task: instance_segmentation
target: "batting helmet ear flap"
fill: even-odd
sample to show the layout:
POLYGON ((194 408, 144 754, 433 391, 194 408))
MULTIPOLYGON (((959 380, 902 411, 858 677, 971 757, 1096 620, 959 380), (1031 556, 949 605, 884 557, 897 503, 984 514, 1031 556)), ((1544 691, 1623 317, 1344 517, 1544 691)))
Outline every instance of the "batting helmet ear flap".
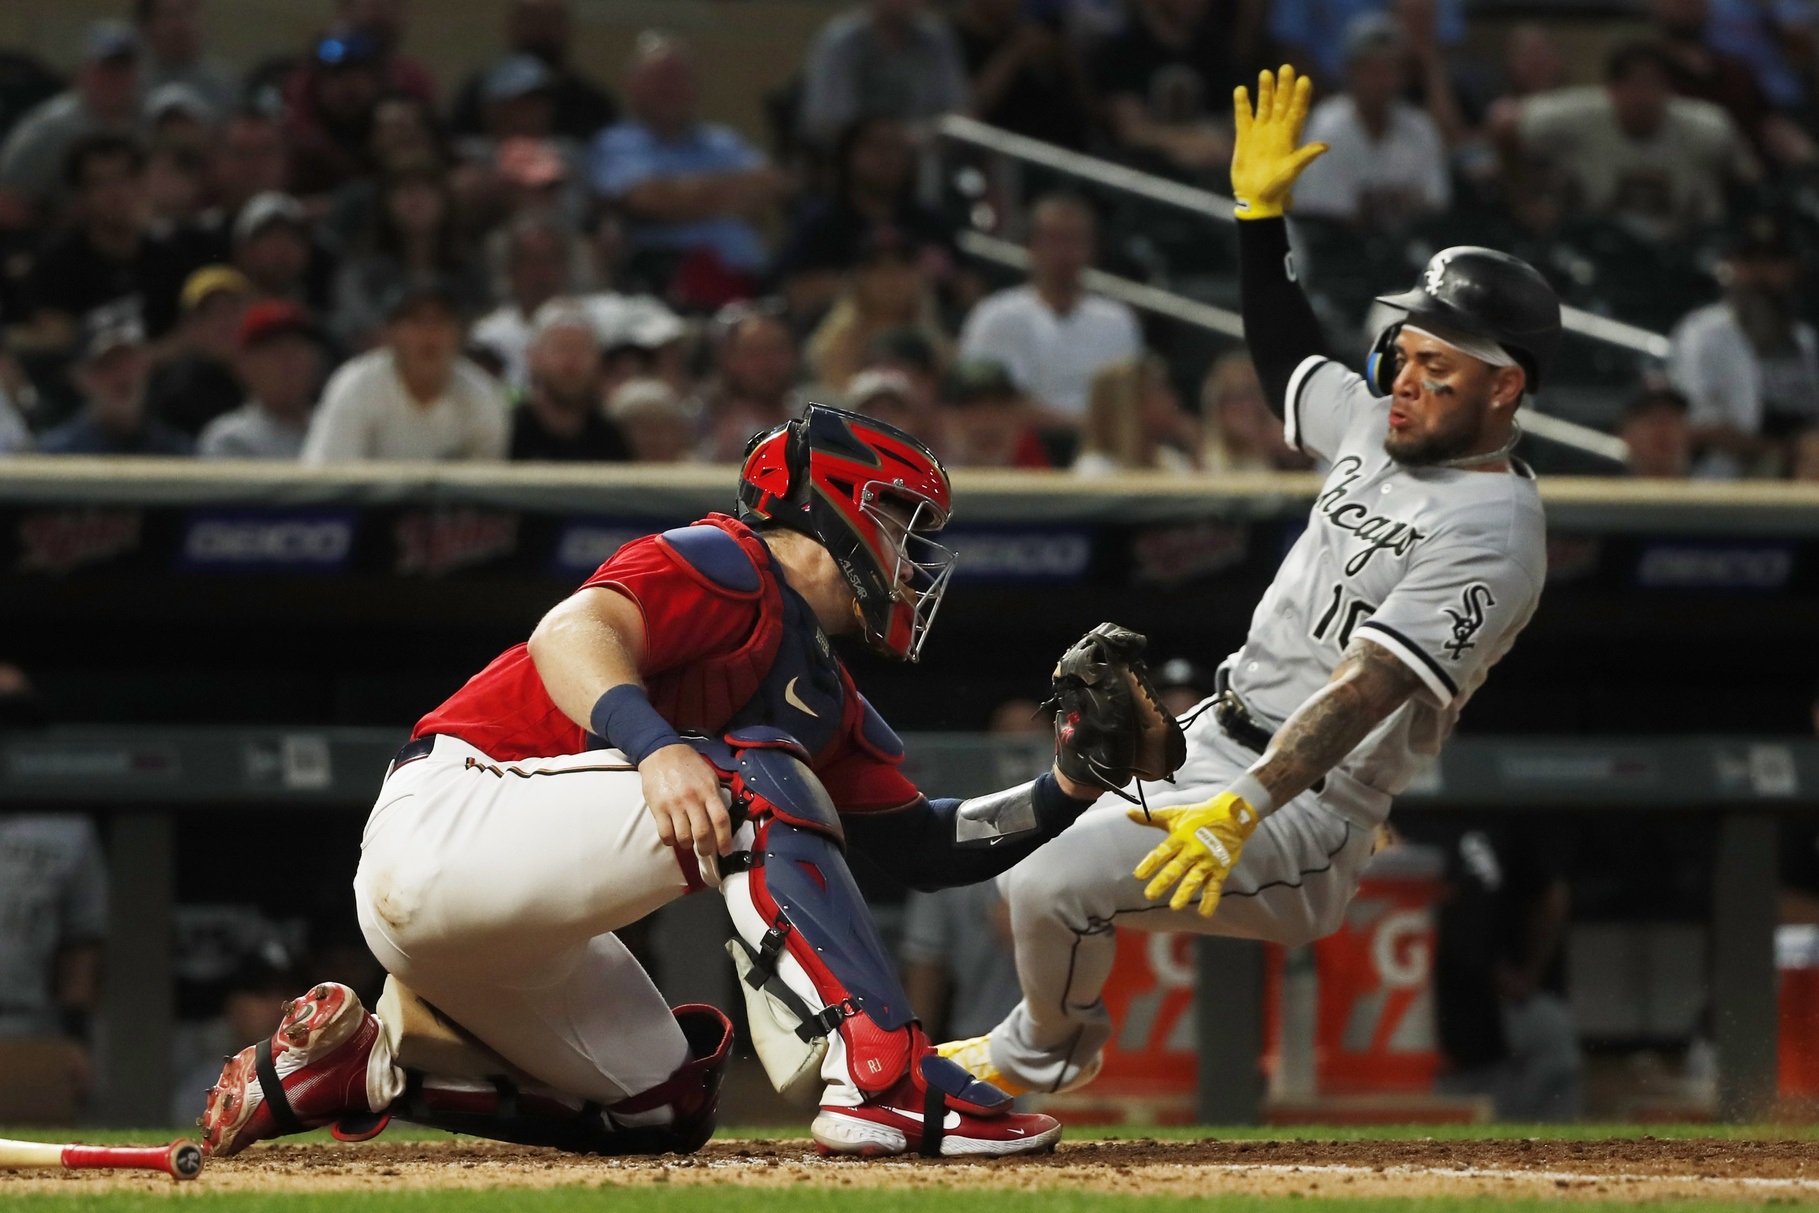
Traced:
POLYGON ((1386 327, 1379 335, 1374 343, 1366 361, 1365 376, 1368 387, 1376 397, 1386 397, 1393 394, 1395 380, 1400 368, 1401 356, 1397 341, 1404 325, 1399 322, 1386 327))

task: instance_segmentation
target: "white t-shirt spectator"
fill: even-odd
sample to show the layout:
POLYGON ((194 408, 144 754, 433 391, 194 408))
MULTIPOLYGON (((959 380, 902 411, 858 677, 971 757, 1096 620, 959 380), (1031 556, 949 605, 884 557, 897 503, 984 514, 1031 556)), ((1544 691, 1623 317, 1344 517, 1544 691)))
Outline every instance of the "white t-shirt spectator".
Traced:
MULTIPOLYGON (((1803 321, 1793 323, 1791 349, 1765 358, 1750 344, 1729 302, 1721 301, 1691 312, 1673 329, 1668 365, 1670 380, 1690 400, 1689 424, 1695 428, 1730 425, 1746 434, 1787 433, 1819 425, 1819 332, 1803 321)), ((1695 464, 1694 475, 1705 477, 1735 477, 1747 471, 1732 454, 1710 450, 1695 464)))
POLYGON ((389 349, 380 348, 349 361, 330 379, 304 445, 303 461, 313 463, 368 459, 414 461, 498 460, 506 458, 509 439, 508 407, 496 384, 477 366, 465 359, 457 359, 448 387, 440 397, 426 405, 414 401, 400 378, 389 349))
POLYGON ((960 359, 995 359, 1007 368, 1017 386, 1041 404, 1074 417, 1085 417, 1091 377, 1105 365, 1138 357, 1143 347, 1136 315, 1124 304, 1086 293, 1065 317, 1052 311, 1030 284, 994 294, 981 302, 968 317, 961 336, 960 359))
POLYGON ((249 400, 239 408, 216 418, 205 427, 198 438, 197 453, 201 458, 297 460, 301 455, 307 432, 305 428, 285 424, 270 415, 257 400, 249 400))
POLYGON ((1633 140, 1619 127, 1610 95, 1602 86, 1565 89, 1528 98, 1521 106, 1518 129, 1524 148, 1564 174, 1583 209, 1594 214, 1622 214, 1650 221, 1663 235, 1724 217, 1725 187, 1731 176, 1752 176, 1755 167, 1745 141, 1725 111, 1711 102, 1681 97, 1670 99, 1663 125, 1650 139, 1633 140))
POLYGON ((32 434, 4 388, 0 386, 0 456, 28 451, 33 448, 32 434))
POLYGON ((1392 101, 1383 138, 1374 141, 1363 124, 1352 96, 1342 94, 1322 102, 1311 114, 1305 137, 1307 142, 1326 142, 1332 149, 1310 164, 1294 189, 1295 213, 1353 221, 1377 218, 1399 218, 1445 210, 1450 205, 1451 188, 1444 142, 1433 120, 1425 112, 1401 100, 1392 101))

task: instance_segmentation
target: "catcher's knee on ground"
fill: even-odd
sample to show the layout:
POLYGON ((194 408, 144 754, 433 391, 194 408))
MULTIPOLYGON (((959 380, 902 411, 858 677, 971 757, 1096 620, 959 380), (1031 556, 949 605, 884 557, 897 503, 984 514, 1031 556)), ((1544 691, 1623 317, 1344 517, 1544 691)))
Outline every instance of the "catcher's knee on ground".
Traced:
POLYGON ((715 1126, 719 1090, 730 1053, 732 1026, 723 1014, 708 1006, 677 1007, 673 1018, 688 1043, 690 1059, 653 1087, 606 1104, 557 1089, 520 1070, 395 978, 389 978, 376 1012, 383 1024, 391 1055, 403 1074, 404 1089, 388 1110, 391 1117, 483 1138, 597 1154, 692 1152, 710 1137, 715 1126))

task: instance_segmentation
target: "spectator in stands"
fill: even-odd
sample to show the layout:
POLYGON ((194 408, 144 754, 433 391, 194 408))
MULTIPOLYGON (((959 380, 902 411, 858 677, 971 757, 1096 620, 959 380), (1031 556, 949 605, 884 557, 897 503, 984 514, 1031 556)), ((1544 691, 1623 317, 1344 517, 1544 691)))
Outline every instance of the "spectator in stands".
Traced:
POLYGON ((39 104, 20 118, 0 150, 0 226, 23 227, 35 218, 48 218, 55 204, 62 200, 59 191, 68 186, 67 155, 83 137, 102 133, 129 137, 138 128, 140 89, 140 45, 131 28, 116 22, 97 22, 89 26, 84 39, 82 60, 71 88, 39 104))
POLYGON ((1793 166, 1810 164, 1816 156, 1813 140, 1790 118, 1773 107, 1748 62, 1712 48, 1707 37, 1711 13, 1711 0, 1653 0, 1650 13, 1669 68, 1670 85, 1677 94, 1709 101, 1725 109, 1738 129, 1749 137, 1756 151, 1771 162, 1793 166))
POLYGON ((1093 56, 1093 80, 1104 101, 1111 138, 1125 151, 1157 161, 1163 169, 1192 176, 1221 174, 1230 159, 1232 144, 1230 96, 1239 78, 1232 57, 1234 42, 1230 7, 1207 0, 1135 0, 1126 29, 1100 44, 1093 56))
POLYGON ((385 344, 344 364, 330 379, 305 441, 303 459, 307 464, 364 459, 429 461, 494 460, 506 457, 509 440, 508 410, 501 392, 486 374, 460 355, 466 329, 458 291, 448 283, 420 280, 401 289, 388 309, 385 344))
POLYGON ((194 437, 212 420, 239 407, 246 396, 233 365, 239 348, 243 321, 252 299, 252 287, 243 274, 229 266, 211 265, 192 273, 181 291, 182 321, 162 352, 161 360, 148 381, 148 409, 153 418, 194 437))
POLYGON ((1286 441, 1282 420, 1271 411, 1249 354, 1241 350, 1222 355, 1209 370, 1200 390, 1200 412, 1207 438, 1201 450, 1201 467, 1209 473, 1308 470, 1312 462, 1286 441))
POLYGON ((201 0, 135 0, 134 17, 146 54, 142 69, 142 87, 148 95, 163 85, 182 84, 196 91, 218 115, 230 112, 237 100, 235 80, 223 67, 205 55, 206 32, 201 10, 201 0))
POLYGON ((1034 424, 1037 414, 1002 364, 984 358, 959 362, 950 375, 945 395, 951 406, 947 463, 957 467, 1049 469, 1054 466, 1034 424))
POLYGON ((1529 98, 1559 91, 1566 83, 1564 55, 1554 33, 1548 26, 1535 22, 1524 22, 1513 27, 1505 37, 1501 73, 1501 87, 1487 109, 1487 127, 1493 131, 1513 131, 1518 121, 1522 102, 1529 98))
POLYGON ((25 288, 34 308, 32 316, 33 343, 41 347, 68 349, 81 316, 124 297, 135 300, 150 334, 160 338, 177 319, 179 293, 190 272, 199 265, 199 250, 149 234, 144 151, 127 136, 93 133, 71 147, 65 176, 73 198, 72 227, 52 236, 33 266, 25 288))
POLYGON ((206 161, 201 153, 187 146, 155 143, 148 154, 146 172, 146 201, 149 230, 161 235, 179 232, 204 240, 208 239, 199 227, 205 217, 206 191, 206 161))
POLYGON ((506 230, 505 270, 508 298, 474 325, 472 340, 493 349, 503 360, 506 381, 515 388, 523 388, 528 382, 525 357, 530 341, 532 316, 551 299, 570 293, 575 287, 568 231, 555 217, 545 214, 527 214, 513 221, 506 230))
POLYGON ((199 90, 188 84, 177 82, 161 85, 146 94, 142 109, 146 140, 153 150, 162 147, 176 147, 200 153, 212 144, 223 114, 199 90))
POLYGON ((917 252, 904 233, 887 225, 873 229, 861 246, 859 261, 846 277, 845 288, 807 343, 807 361, 816 382, 835 392, 844 392, 853 376, 863 369, 871 341, 892 330, 909 329, 919 333, 935 352, 937 363, 946 365, 952 346, 940 324, 932 285, 921 274, 917 252))
MULTIPOLYGON (((0 925, 0 989, 7 993, 0 1007, 0 1038, 67 1038, 67 1103, 76 1103, 87 1084, 93 1015, 100 1001, 101 952, 108 930, 108 887, 106 863, 92 822, 80 815, 12 813, 0 816, 0 925)), ((17 698, 22 675, 15 666, 0 666, 0 697, 17 698)))
POLYGON ((1305 140, 1328 144, 1331 150, 1308 168, 1295 186, 1296 216, 1328 219, 1374 229, 1396 229, 1419 217, 1445 210, 1452 200, 1445 141, 1431 116, 1401 98, 1407 83, 1408 42, 1400 28, 1387 16, 1368 14, 1354 22, 1346 33, 1347 91, 1322 101, 1313 111, 1307 125, 1305 140))
MULTIPOLYGON (((507 55, 530 55, 542 62, 551 74, 548 91, 552 106, 551 124, 555 134, 584 144, 618 118, 618 103, 609 92, 570 64, 574 33, 572 0, 510 0, 505 13, 507 55)), ((453 106, 452 125, 459 134, 475 134, 483 130, 483 97, 489 69, 475 73, 462 87, 453 106)))
MULTIPOLYGON (((1296 65, 1309 71, 1322 83, 1332 87, 1345 76, 1347 33, 1360 16, 1384 13, 1392 7, 1392 0, 1273 0, 1269 5, 1268 34, 1286 50, 1296 65)), ((1436 31, 1441 47, 1456 48, 1465 36, 1465 0, 1435 0, 1436 31)))
POLYGON ((1201 443, 1195 419, 1184 411, 1169 377, 1166 364, 1152 355, 1103 367, 1093 376, 1082 449, 1072 469, 1078 474, 1096 476, 1135 471, 1190 473, 1196 470, 1195 454, 1201 443))
POLYGON ((370 38, 378 44, 386 90, 406 92, 432 102, 441 95, 434 76, 423 62, 401 50, 408 35, 407 0, 337 0, 337 30, 370 38))
POLYGON ((688 366, 688 326, 660 300, 650 296, 628 296, 610 292, 597 292, 580 299, 592 317, 601 343, 606 378, 602 386, 603 397, 610 398, 611 392, 628 378, 659 377, 685 395, 692 391, 692 379, 688 366))
POLYGON ((42 435, 38 449, 47 454, 80 455, 189 455, 193 449, 192 438, 146 415, 146 382, 150 365, 143 326, 134 303, 130 298, 96 310, 85 318, 78 362, 70 374, 84 399, 81 409, 72 418, 42 435))
POLYGON ((800 125, 808 141, 829 147, 842 131, 861 118, 883 116, 909 123, 924 123, 943 114, 968 110, 972 101, 965 65, 953 33, 942 16, 929 11, 925 0, 872 0, 833 19, 818 33, 805 62, 800 125))
POLYGON ((326 311, 334 274, 332 258, 314 242, 301 202, 288 194, 266 193, 255 196, 240 211, 232 227, 233 263, 247 278, 260 298, 287 299, 320 314, 326 311))
POLYGON ((1776 216, 1764 212, 1743 222, 1723 266, 1724 299, 1690 313, 1674 328, 1668 366, 1670 379, 1689 399, 1698 476, 1777 475, 1785 463, 1787 441, 1798 432, 1819 423, 1819 332, 1799 315, 1802 268, 1787 225, 1776 216))
POLYGON ((745 445, 751 435, 795 418, 806 403, 798 390, 800 356, 780 306, 763 303, 732 304, 715 319, 716 376, 703 393, 708 461, 733 464, 743 458, 745 445))
POLYGON ((903 376, 909 385, 913 406, 925 415, 932 415, 939 411, 943 375, 952 360, 951 343, 938 333, 939 341, 932 340, 930 332, 918 327, 901 327, 886 330, 869 341, 863 355, 862 370, 884 370, 903 376))
POLYGON ((327 35, 316 44, 311 57, 286 88, 286 136, 291 155, 290 188, 301 197, 324 195, 370 170, 368 150, 375 109, 387 86, 383 46, 370 34, 350 32, 327 35))
POLYGON ((694 290, 701 303, 718 294, 720 303, 750 291, 766 261, 765 248, 753 221, 767 213, 789 188, 785 176, 768 166, 762 154, 729 127, 704 123, 698 119, 699 82, 692 53, 675 39, 655 32, 641 35, 625 88, 630 117, 600 133, 591 151, 591 181, 597 193, 623 210, 631 222, 626 235, 631 251, 660 253, 680 265, 676 278, 702 284, 694 290))
POLYGON ((1774 107, 1796 112, 1807 104, 1810 94, 1805 72, 1809 71, 1819 37, 1819 11, 1810 0, 1712 0, 1706 39, 1714 51, 1740 58, 1751 66, 1760 85, 1774 107))
POLYGON ((198 454, 212 458, 295 460, 300 457, 322 384, 325 361, 322 335, 303 309, 285 300, 267 300, 248 307, 241 326, 235 368, 248 396, 239 408, 213 420, 198 440, 198 454))
POLYGON ((233 226, 241 211, 254 197, 264 193, 286 194, 288 187, 288 152, 280 122, 270 114, 248 109, 234 114, 224 123, 213 151, 210 180, 217 209, 203 224, 217 239, 222 257, 231 255, 233 226))
MULTIPOLYGON (((1392 0, 1391 15, 1405 42, 1406 99, 1422 108, 1432 120, 1447 148, 1465 148, 1476 137, 1494 92, 1488 73, 1476 65, 1450 57, 1440 35, 1440 0, 1392 0)), ((1467 164, 1485 163, 1488 171, 1495 172, 1494 159, 1483 155, 1468 156, 1467 164)))
POLYGON ((1079 198, 1054 194, 1037 202, 1031 211, 1029 245, 1031 282, 987 297, 967 317, 960 343, 960 357, 996 360, 1006 366, 1021 389, 1052 416, 1049 422, 1078 427, 1086 415, 1089 382, 1096 371, 1107 364, 1137 359, 1143 347, 1135 314, 1123 304, 1086 293, 1081 278, 1096 256, 1096 219, 1090 207, 1079 198))
POLYGON ((885 369, 865 369, 852 377, 845 394, 846 408, 890 424, 914 436, 938 453, 946 454, 948 436, 945 415, 936 403, 923 401, 908 376, 897 370, 885 369))
POLYGON ((631 452, 632 461, 639 463, 675 463, 696 461, 698 410, 664 380, 651 378, 636 378, 622 383, 611 395, 607 408, 609 418, 622 432, 631 452))
POLYGON ((866 241, 873 229, 885 224, 897 230, 913 245, 922 272, 933 282, 943 282, 953 271, 953 227, 942 215, 921 205, 915 198, 915 150, 908 127, 894 118, 874 117, 857 121, 842 134, 834 156, 834 192, 828 201, 810 205, 796 225, 778 260, 777 272, 793 315, 813 320, 840 294, 845 274, 857 264, 866 241))
POLYGON ((595 327, 587 310, 573 299, 548 300, 535 314, 528 351, 529 388, 513 415, 509 455, 513 461, 624 461, 631 456, 623 434, 604 415, 601 393, 601 356, 595 327))
POLYGON ((1078 50, 1055 21, 1040 20, 1018 0, 967 0, 955 17, 954 27, 971 84, 975 114, 986 123, 1053 144, 1084 149, 1093 125, 1095 103, 1078 50))
POLYGON ((337 279, 331 327, 338 338, 353 348, 366 348, 375 341, 384 322, 387 302, 409 281, 437 279, 456 292, 460 308, 469 315, 482 311, 489 302, 489 285, 483 266, 462 248, 445 173, 438 168, 426 165, 394 175, 384 183, 375 215, 358 251, 344 260, 337 279))
POLYGON ((1711 103, 1671 95, 1669 62, 1658 45, 1634 41, 1616 48, 1607 60, 1605 86, 1567 89, 1525 99, 1500 129, 1517 191, 1535 188, 1532 160, 1538 159, 1561 174, 1572 206, 1583 213, 1616 217, 1645 238, 1665 240, 1724 217, 1726 188, 1735 181, 1755 179, 1759 169, 1726 112, 1711 103))
POLYGON ((1690 403, 1681 392, 1668 388, 1644 390, 1625 405, 1617 435, 1628 445, 1628 466, 1633 475, 1644 478, 1682 479, 1688 476, 1692 467, 1693 441, 1689 419, 1690 403))

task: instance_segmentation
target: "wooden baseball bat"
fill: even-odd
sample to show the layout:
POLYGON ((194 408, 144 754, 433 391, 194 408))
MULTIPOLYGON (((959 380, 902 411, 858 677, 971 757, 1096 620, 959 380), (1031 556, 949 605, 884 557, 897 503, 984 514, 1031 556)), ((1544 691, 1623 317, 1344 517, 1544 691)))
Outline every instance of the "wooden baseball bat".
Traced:
POLYGON ((160 1171, 179 1181, 195 1180, 203 1168, 204 1156, 196 1144, 186 1139, 180 1139, 166 1145, 145 1147, 44 1143, 0 1139, 0 1168, 135 1169, 160 1171))

